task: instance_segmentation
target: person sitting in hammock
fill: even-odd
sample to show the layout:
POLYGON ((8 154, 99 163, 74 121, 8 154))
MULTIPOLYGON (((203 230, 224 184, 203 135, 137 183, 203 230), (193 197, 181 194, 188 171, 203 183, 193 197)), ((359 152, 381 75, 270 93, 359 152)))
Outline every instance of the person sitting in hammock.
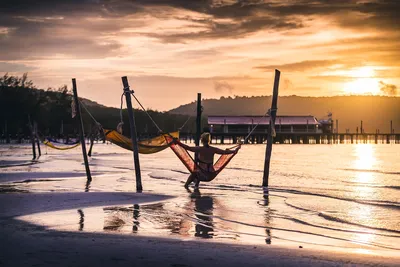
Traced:
MULTIPOLYGON (((217 154, 223 155, 224 154, 234 154, 240 149, 241 145, 239 144, 235 150, 224 150, 214 147, 210 146, 210 133, 206 132, 201 135, 200 140, 203 146, 198 146, 192 147, 182 143, 179 140, 175 139, 175 142, 179 142, 179 145, 185 149, 192 152, 198 153, 198 157, 197 162, 198 167, 207 172, 210 173, 214 172, 214 155, 217 154)), ((201 179, 200 179, 199 175, 204 175, 205 171, 198 170, 191 174, 188 178, 184 186, 186 188, 188 188, 191 182, 195 182, 195 187, 198 188, 201 179)))

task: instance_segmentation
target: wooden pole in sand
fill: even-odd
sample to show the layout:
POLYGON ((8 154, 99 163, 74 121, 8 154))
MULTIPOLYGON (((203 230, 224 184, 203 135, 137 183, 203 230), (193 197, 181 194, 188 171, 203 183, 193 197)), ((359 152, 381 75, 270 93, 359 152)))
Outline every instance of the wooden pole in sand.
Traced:
POLYGON ((34 132, 36 140, 36 144, 38 149, 38 155, 39 153, 38 159, 41 155, 41 151, 39 138, 38 134, 38 130, 37 123, 35 120, 34 125, 34 132))
POLYGON ((30 132, 30 136, 32 147, 33 160, 37 159, 36 158, 36 151, 34 137, 33 128, 31 122, 30 115, 28 115, 28 124, 30 132))
MULTIPOLYGON (((196 132, 195 141, 195 145, 198 146, 200 145, 201 127, 201 117, 202 113, 201 98, 201 93, 198 93, 197 98, 197 108, 196 125, 196 132)), ((198 153, 195 153, 195 160, 197 163, 198 159, 198 153)))
POLYGON ((7 121, 6 119, 5 124, 5 133, 6 143, 9 144, 10 142, 10 137, 8 133, 8 129, 7 125, 8 127, 7 121))
POLYGON ((80 139, 85 167, 88 182, 92 180, 86 151, 86 148, 84 136, 84 132, 83 121, 82 119, 80 105, 78 96, 77 91, 76 80, 74 77, 72 80, 74 99, 76 111, 76 115, 78 122, 78 124, 80 139))
POLYGON ((90 145, 88 153, 88 156, 91 157, 93 145, 94 145, 94 138, 91 134, 90 139, 90 145))
MULTIPOLYGON (((129 85, 128 80, 126 76, 124 76, 123 78, 122 76, 123 90, 125 95, 127 106, 130 125, 131 139, 133 147, 134 166, 135 170, 136 180, 136 186, 137 192, 142 192, 143 188, 142 189, 141 175, 139 157, 137 139, 136 129, 133 110, 132 108, 131 97, 131 91, 129 85)), ((132 92, 133 94, 133 89, 132 92)))
POLYGON ((196 135, 195 142, 196 146, 198 146, 200 145, 201 127, 201 118, 202 114, 201 97, 201 93, 198 93, 197 98, 197 109, 196 126, 196 135))
POLYGON ((266 154, 265 158, 264 167, 263 182, 262 186, 267 187, 268 187, 269 170, 270 166, 270 162, 272 151, 273 137, 274 139, 273 133, 274 135, 275 130, 274 128, 277 111, 278 91, 279 88, 280 72, 279 70, 275 70, 275 75, 273 91, 272 101, 270 113, 270 120, 268 133, 267 140, 266 154))
POLYGON ((390 134, 394 133, 393 128, 393 124, 391 119, 390 124, 390 134))

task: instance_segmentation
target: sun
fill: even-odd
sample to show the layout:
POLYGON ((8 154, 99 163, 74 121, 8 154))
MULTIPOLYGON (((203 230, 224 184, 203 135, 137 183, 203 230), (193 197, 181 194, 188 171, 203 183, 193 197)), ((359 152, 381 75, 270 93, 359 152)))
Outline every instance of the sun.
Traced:
POLYGON ((379 80, 375 77, 375 73, 374 68, 370 67, 362 67, 348 71, 348 76, 353 78, 353 80, 349 82, 345 83, 344 87, 343 89, 345 93, 352 94, 363 94, 376 95, 380 93, 379 80))

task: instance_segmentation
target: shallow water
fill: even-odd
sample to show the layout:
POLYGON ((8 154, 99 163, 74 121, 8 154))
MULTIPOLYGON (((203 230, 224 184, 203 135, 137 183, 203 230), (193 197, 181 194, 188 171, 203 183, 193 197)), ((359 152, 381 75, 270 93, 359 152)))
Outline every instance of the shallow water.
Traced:
MULTIPOLYGON (((359 144, 355 145, 274 145, 271 163, 268 197, 261 186, 265 145, 245 145, 224 171, 212 183, 201 183, 199 191, 185 190, 182 185, 189 173, 170 149, 151 155, 140 155, 144 192, 167 194, 177 197, 164 202, 141 205, 135 204, 111 207, 94 207, 33 214, 18 218, 53 229, 63 230, 105 232, 190 239, 210 239, 223 242, 252 244, 324 247, 335 249, 349 248, 365 253, 398 253, 400 248, 400 149, 396 145, 359 144)), ((37 162, 30 162, 30 146, 0 146, 0 193, 13 192, 63 192, 67 191, 108 192, 135 191, 132 153, 112 145, 96 144, 90 162, 93 180, 90 184, 86 182, 80 147, 69 151, 60 151, 41 148, 44 154, 37 162)))

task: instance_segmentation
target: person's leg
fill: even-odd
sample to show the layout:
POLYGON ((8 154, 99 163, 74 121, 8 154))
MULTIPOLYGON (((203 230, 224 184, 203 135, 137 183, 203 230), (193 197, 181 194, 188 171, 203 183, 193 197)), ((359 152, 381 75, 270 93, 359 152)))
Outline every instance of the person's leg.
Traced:
POLYGON ((195 174, 192 173, 188 178, 184 186, 186 188, 188 188, 191 182, 193 182, 195 178, 195 174))
POLYGON ((198 189, 199 188, 200 180, 196 180, 195 183, 195 189, 198 189))

